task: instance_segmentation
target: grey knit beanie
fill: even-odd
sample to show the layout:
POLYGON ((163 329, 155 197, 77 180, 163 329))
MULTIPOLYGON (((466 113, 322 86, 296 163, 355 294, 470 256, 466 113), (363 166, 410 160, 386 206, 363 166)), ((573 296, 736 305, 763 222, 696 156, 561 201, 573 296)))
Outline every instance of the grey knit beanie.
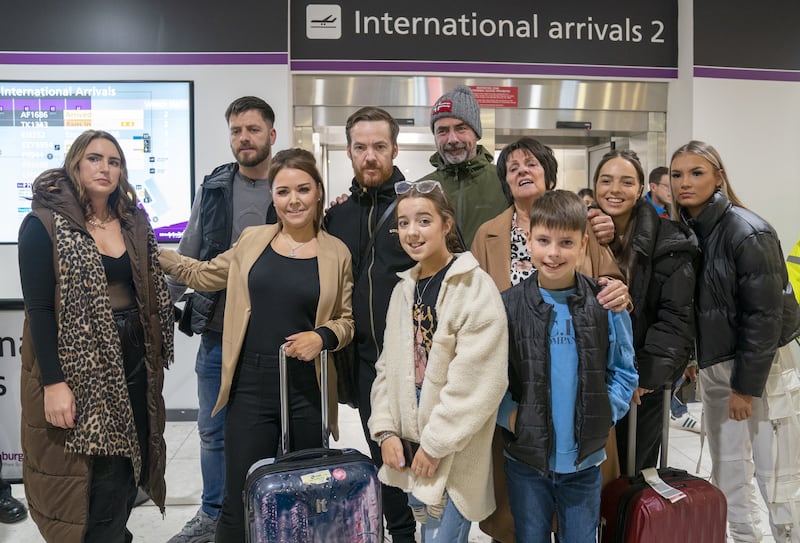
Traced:
POLYGON ((479 139, 482 137, 482 129, 480 117, 480 108, 470 88, 464 85, 459 85, 450 92, 443 95, 437 100, 432 109, 430 125, 433 132, 435 120, 448 117, 460 119, 472 128, 479 139))

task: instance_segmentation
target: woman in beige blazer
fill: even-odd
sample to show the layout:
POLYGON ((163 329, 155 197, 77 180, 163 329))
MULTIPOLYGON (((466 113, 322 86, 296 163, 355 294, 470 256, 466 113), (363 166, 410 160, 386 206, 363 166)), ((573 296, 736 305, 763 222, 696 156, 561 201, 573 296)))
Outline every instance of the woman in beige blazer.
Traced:
MULTIPOLYGON (((198 261, 167 250, 162 251, 159 259, 166 272, 193 288, 205 290, 228 289, 223 331, 221 387, 214 414, 227 405, 225 425, 226 490, 216 536, 216 542, 244 542, 245 524, 242 495, 247 470, 256 460, 276 456, 281 435, 278 384, 278 351, 281 344, 287 343, 291 446, 293 450, 321 446, 321 412, 319 388, 319 353, 324 349, 339 350, 352 340, 354 328, 351 309, 352 274, 350 253, 343 243, 320 229, 324 198, 324 188, 312 154, 301 149, 292 149, 276 153, 269 174, 271 191, 279 220, 278 224, 247 228, 232 248, 209 261, 198 261)), ((335 370, 329 361, 329 428, 334 437, 338 438, 335 370)))

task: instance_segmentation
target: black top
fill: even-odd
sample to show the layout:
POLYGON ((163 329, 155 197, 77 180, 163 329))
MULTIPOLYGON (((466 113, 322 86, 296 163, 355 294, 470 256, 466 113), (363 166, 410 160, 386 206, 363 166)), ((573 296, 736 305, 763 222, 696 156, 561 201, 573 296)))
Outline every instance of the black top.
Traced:
POLYGON ((415 334, 415 383, 418 389, 422 387, 427 361, 432 344, 432 339, 437 327, 436 302, 445 275, 455 260, 455 256, 448 264, 431 276, 417 280, 414 291, 414 301, 412 309, 412 317, 415 334))
MULTIPOLYGON (((41 382, 43 386, 65 381, 58 357, 58 345, 56 340, 58 332, 55 310, 55 291, 56 281, 54 267, 52 242, 45 228, 38 218, 32 216, 21 232, 19 238, 19 263, 21 284, 26 307, 34 350, 41 374, 41 382)), ((115 258, 102 254, 102 260, 107 279, 109 296, 113 310, 135 307, 135 292, 129 256, 126 251, 122 256, 115 258)))
POLYGON ((251 268, 248 278, 248 286, 251 302, 251 312, 244 344, 244 351, 253 352, 277 356, 280 345, 286 342, 286 337, 299 332, 314 330, 322 337, 324 349, 333 350, 338 344, 338 340, 333 331, 325 327, 315 328, 316 316, 320 293, 318 263, 317 258, 300 259, 283 256, 275 252, 270 245, 264 251, 251 268))
POLYGON ((418 279, 415 285, 414 296, 414 302, 412 312, 415 330, 419 330, 423 332, 424 344, 426 355, 429 354, 432 342, 432 338, 437 328, 436 303, 438 296, 444 277, 454 262, 456 257, 454 257, 441 269, 431 276, 418 279))
POLYGON ((133 274, 129 256, 127 251, 119 257, 115 258, 101 253, 102 261, 106 276, 108 285, 108 291, 111 304, 112 310, 126 309, 135 307, 135 290, 133 282, 133 274))

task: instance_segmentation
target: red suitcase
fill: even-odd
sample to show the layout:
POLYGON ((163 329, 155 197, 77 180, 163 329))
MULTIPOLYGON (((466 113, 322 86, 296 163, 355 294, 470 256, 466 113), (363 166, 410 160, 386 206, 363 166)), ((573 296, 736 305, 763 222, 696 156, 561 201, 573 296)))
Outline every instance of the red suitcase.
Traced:
MULTIPOLYGON (((667 459, 671 386, 666 386, 664 399, 665 413, 663 425, 664 429, 661 451, 661 468, 657 470, 660 478, 669 485, 683 492, 687 497, 673 503, 659 495, 645 480, 641 473, 635 476, 625 475, 607 485, 602 492, 601 503, 600 542, 605 543, 726 543, 726 498, 721 491, 707 480, 690 475, 685 471, 666 467, 667 459)), ((629 423, 628 456, 627 474, 632 474, 635 455, 636 408, 632 403, 629 423)))
POLYGON ((289 441, 286 358, 282 345, 280 355, 281 422, 282 429, 281 450, 283 454, 276 459, 265 459, 253 464, 247 474, 244 493, 246 519, 248 524, 247 539, 249 543, 383 543, 381 496, 376 467, 370 458, 354 449, 328 449, 327 376, 327 352, 322 352, 322 404, 323 448, 303 450, 287 454, 289 441))

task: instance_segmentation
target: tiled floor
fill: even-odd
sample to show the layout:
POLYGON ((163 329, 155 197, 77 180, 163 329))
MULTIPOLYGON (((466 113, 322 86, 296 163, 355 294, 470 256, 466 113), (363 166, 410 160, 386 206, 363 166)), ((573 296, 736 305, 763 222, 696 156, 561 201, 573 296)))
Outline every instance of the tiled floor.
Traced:
MULTIPOLYGON (((128 526, 134 535, 134 541, 144 543, 163 543, 180 530, 184 523, 194 515, 199 505, 201 486, 199 471, 199 440, 195 424, 190 422, 168 422, 166 436, 168 455, 167 474, 167 499, 166 516, 162 518, 157 508, 149 503, 136 508, 132 514, 128 526)), ((700 435, 688 431, 672 429, 670 438, 669 465, 693 472, 700 452, 700 435)), ((367 450, 357 413, 344 406, 340 411, 341 440, 331 446, 352 447, 363 451, 367 450)), ((0 541, 11 543, 39 543, 43 540, 29 517, 24 522, 13 525, 0 525, 0 541)), ((491 541, 474 524, 470 536, 470 543, 485 543, 491 541)), ((701 476, 708 477, 710 472, 710 461, 704 449, 700 469, 701 476)), ((21 485, 14 485, 13 494, 18 498, 25 497, 21 485)), ((765 509, 762 513, 762 528, 768 531, 765 509)), ((775 543, 771 535, 764 538, 765 543, 775 543)), ((693 411, 699 408, 699 404, 690 404, 693 411)))

